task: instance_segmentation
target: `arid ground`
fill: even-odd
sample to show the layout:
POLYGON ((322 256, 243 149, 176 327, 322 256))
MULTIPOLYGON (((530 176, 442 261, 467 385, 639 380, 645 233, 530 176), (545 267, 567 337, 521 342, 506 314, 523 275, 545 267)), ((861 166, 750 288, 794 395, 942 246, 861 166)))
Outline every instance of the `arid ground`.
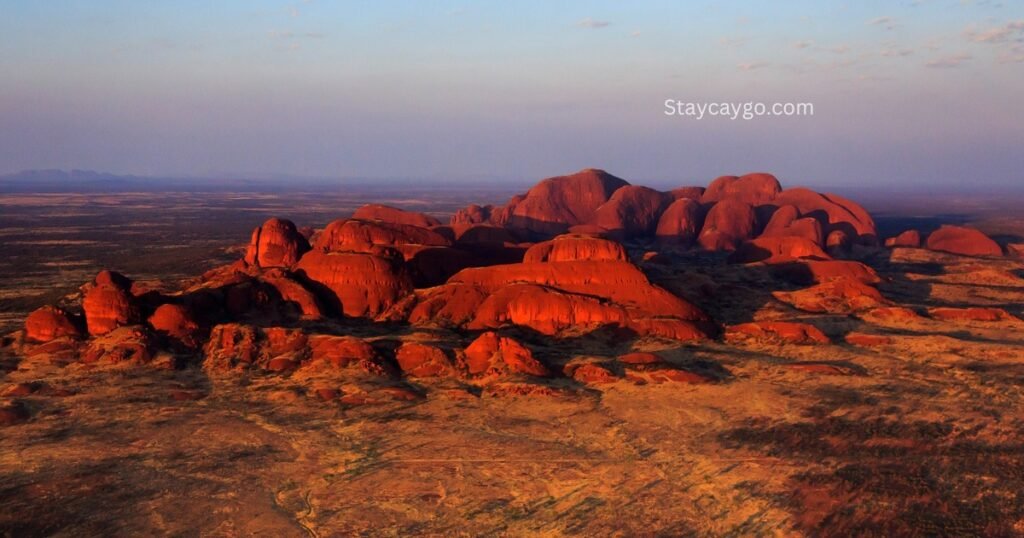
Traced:
MULTIPOLYGON (((856 248, 852 256, 878 271, 884 298, 921 313, 937 307, 997 307, 1014 317, 989 321, 801 312, 775 298, 769 275, 756 266, 727 264, 723 255, 697 254, 638 264, 651 281, 699 306, 721 325, 780 319, 809 323, 827 335, 829 344, 800 345, 718 338, 683 345, 657 338, 621 339, 612 334, 591 334, 567 341, 513 329, 508 331, 555 371, 580 355, 614 356, 633 351, 654 351, 669 364, 712 381, 693 385, 636 378, 595 386, 554 378, 543 395, 482 392, 449 379, 408 380, 413 399, 393 398, 358 405, 320 400, 310 389, 332 380, 316 371, 285 376, 258 372, 222 374, 193 366, 171 370, 126 364, 83 364, 43 352, 27 357, 4 348, 1 388, 31 419, 0 430, 0 531, 7 536, 164 535, 187 536, 778 536, 1024 535, 1024 282, 1024 259, 967 257, 911 248, 856 248)), ((115 268, 139 281, 175 282, 240 257, 251 229, 273 214, 316 228, 368 201, 367 196, 238 194, 193 195, 15 195, 1 197, 0 237, 8 255, 0 263, 3 333, 19 329, 27 311, 74 293, 101 268, 115 268)), ((941 206, 916 206, 911 224, 923 228, 953 220, 974 223, 997 238, 1024 236, 1024 215, 982 204, 952 216, 941 206)), ((405 329, 353 323, 345 330, 386 348, 389 341, 466 340, 462 331, 405 329)), ((483 194, 384 196, 372 200, 443 216, 483 194)), ((880 236, 894 235, 908 225, 908 207, 876 211, 880 236)))

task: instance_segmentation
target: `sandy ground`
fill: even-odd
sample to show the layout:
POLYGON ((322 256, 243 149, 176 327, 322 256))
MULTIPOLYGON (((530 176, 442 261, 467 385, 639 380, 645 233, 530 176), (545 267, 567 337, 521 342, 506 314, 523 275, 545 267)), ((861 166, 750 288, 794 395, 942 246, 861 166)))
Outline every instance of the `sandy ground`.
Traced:
MULTIPOLYGON (((828 334, 833 344, 814 346, 708 343, 680 346, 651 340, 635 344, 681 366, 699 365, 721 372, 721 382, 706 385, 617 383, 550 396, 453 397, 442 381, 417 383, 426 399, 368 405, 323 403, 300 380, 272 375, 208 375, 197 367, 168 372, 141 367, 92 368, 7 356, 4 383, 43 382, 38 392, 16 398, 32 412, 28 423, 0 428, 0 527, 7 535, 358 536, 578 536, 1024 535, 1024 322, 947 322, 924 318, 902 322, 866 321, 855 316, 802 314, 769 298, 744 268, 707 265, 649 268, 653 279, 684 292, 714 274, 719 293, 701 303, 719 320, 794 319, 811 322, 828 334), (847 344, 843 338, 850 330, 888 336, 891 342, 869 348, 847 344), (792 365, 810 361, 832 365, 801 370, 792 365)), ((887 297, 907 306, 1000 306, 1021 317, 1024 306, 1024 264, 1011 260, 979 260, 903 248, 867 257, 887 280, 879 287, 887 297)), ((553 366, 573 358, 563 345, 532 341, 534 352, 553 366)))

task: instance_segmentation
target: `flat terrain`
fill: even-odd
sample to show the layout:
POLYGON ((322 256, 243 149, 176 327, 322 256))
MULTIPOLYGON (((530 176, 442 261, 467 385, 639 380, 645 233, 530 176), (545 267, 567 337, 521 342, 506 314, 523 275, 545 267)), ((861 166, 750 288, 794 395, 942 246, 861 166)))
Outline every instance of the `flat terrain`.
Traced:
POLYGON ((210 192, 68 193, 0 193, 0 242, 6 255, 0 259, 0 334, 16 330, 29 311, 76 292, 78 287, 104 268, 116 269, 138 280, 178 281, 239 258, 252 229, 271 216, 286 216, 303 226, 321 227, 337 218, 349 216, 357 207, 370 202, 392 204, 445 216, 472 200, 504 199, 510 194, 504 191, 452 190, 374 190, 363 187, 328 191, 290 192, 210 192))
MULTIPOLYGON (((651 280, 696 302, 722 324, 779 318, 813 323, 830 337, 831 344, 805 346, 710 342, 682 346, 651 338, 625 344, 612 339, 575 342, 573 348, 610 356, 632 350, 655 351, 674 365, 711 374, 718 382, 700 385, 617 382, 594 389, 552 380, 552 394, 521 396, 453 392, 445 381, 415 382, 424 399, 361 405, 320 402, 305 379, 261 374, 210 374, 196 367, 167 371, 145 367, 69 365, 45 356, 4 356, 0 392, 21 383, 34 384, 32 393, 19 397, 32 414, 29 422, 0 430, 0 531, 9 535, 412 536, 595 536, 908 535, 1009 536, 1024 534, 1024 294, 1024 261, 1012 259, 975 259, 912 249, 879 249, 858 254, 884 278, 879 288, 885 297, 910 308, 983 306, 1003 308, 1018 318, 998 321, 885 320, 799 312, 771 298, 759 273, 712 257, 674 260, 670 265, 643 265, 651 280), (853 345, 843 339, 851 331, 887 337, 881 344, 853 345)), ((237 198, 179 198, 165 203, 114 195, 109 201, 31 195, 2 214, 4 244, 17 252, 3 267, 4 304, 11 317, 89 280, 99 267, 115 267, 139 279, 184 277, 240 255, 228 247, 242 242, 253 226, 274 213, 317 227, 364 201, 309 196, 304 202, 247 195, 237 198), (63 264, 62 268, 27 261, 41 258, 63 264), (53 226, 32 218, 45 214, 53 226)), ((560 342, 520 335, 538 357, 556 368, 574 358, 560 342)), ((1006 234, 1018 234, 1018 220, 985 216, 1006 234)), ((433 201, 438 215, 465 200, 433 201)))

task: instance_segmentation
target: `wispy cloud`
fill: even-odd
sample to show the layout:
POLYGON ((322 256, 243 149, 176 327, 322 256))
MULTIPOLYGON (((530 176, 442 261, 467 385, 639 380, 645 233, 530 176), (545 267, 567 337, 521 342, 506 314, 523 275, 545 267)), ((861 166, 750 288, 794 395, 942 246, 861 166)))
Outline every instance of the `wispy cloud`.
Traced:
POLYGON ((737 65, 737 68, 742 71, 751 71, 763 68, 770 66, 770 64, 766 62, 750 62, 746 63, 741 63, 737 65))
POLYGON ((954 68, 959 66, 963 63, 972 59, 972 56, 967 54, 958 54, 949 56, 932 60, 926 63, 926 67, 935 68, 954 68))
POLYGON ((808 41, 804 40, 806 41, 799 41, 795 43, 794 43, 793 47, 797 49, 806 49, 811 47, 815 44, 814 43, 813 41, 808 41))
POLYGON ((843 44, 834 47, 829 50, 836 54, 845 54, 849 52, 851 48, 847 45, 843 44))
POLYGON ((1024 20, 1011 21, 1001 26, 983 29, 978 29, 973 26, 969 26, 964 32, 965 37, 970 41, 978 43, 1004 43, 1012 41, 1024 42, 1024 20))
POLYGON ((595 29, 604 28, 610 25, 610 22, 606 21, 598 20, 591 17, 586 17, 576 23, 576 26, 582 28, 595 29))
POLYGON ((895 29, 897 25, 895 20, 891 17, 887 16, 881 16, 870 20, 866 23, 869 25, 882 27, 886 30, 891 30, 895 29))

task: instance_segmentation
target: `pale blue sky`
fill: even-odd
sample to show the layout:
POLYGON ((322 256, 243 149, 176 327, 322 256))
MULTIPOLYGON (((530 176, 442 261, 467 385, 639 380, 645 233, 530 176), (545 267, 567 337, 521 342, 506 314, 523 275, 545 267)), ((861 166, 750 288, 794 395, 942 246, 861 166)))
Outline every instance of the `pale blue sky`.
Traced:
POLYGON ((1024 123, 1024 2, 943 0, 834 2, 521 1, 517 2, 147 1, 0 1, 0 174, 28 168, 84 168, 121 173, 172 175, 275 175, 530 180, 590 166, 602 167, 633 181, 705 182, 716 174, 771 170, 788 182, 819 185, 972 184, 1011 186, 1024 183, 1020 157, 1024 123), (807 101, 815 104, 814 117, 694 120, 664 117, 663 101, 669 98, 700 101, 807 101))

